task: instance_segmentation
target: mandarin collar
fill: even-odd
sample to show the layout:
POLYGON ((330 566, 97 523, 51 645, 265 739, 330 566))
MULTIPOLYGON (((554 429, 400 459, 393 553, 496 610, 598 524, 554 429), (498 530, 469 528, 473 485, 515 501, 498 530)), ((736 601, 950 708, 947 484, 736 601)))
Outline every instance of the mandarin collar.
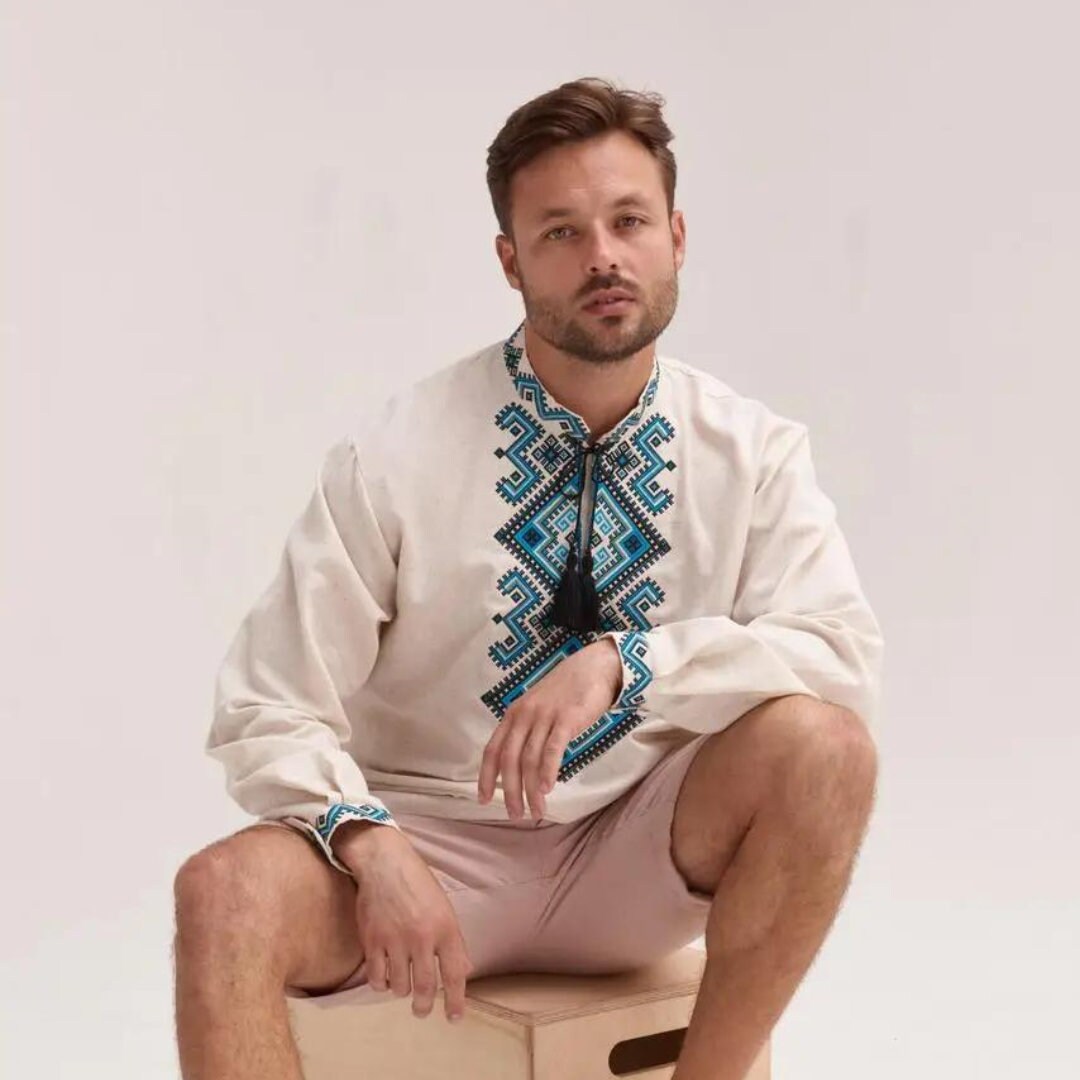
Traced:
MULTIPOLYGON (((503 355, 505 366, 519 396, 530 408, 532 412, 541 423, 554 427, 572 440, 586 442, 590 434, 587 424, 581 416, 556 400, 540 381, 528 359, 525 343, 525 319, 504 342, 503 355)), ((651 374, 634 407, 614 428, 603 436, 596 445, 603 446, 614 443, 640 422, 645 412, 655 399, 658 390, 661 368, 658 354, 654 352, 651 374)))

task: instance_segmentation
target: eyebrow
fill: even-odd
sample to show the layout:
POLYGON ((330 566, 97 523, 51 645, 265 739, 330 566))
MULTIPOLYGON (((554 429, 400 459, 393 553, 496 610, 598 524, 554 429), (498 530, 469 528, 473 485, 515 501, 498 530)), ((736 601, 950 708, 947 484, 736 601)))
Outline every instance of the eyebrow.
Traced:
MULTIPOLYGON (((648 204, 645 198, 639 194, 631 193, 622 196, 614 201, 611 205, 612 210, 632 205, 647 208, 648 204)), ((537 224, 542 224, 550 219, 572 215, 576 211, 572 208, 557 207, 544 210, 535 220, 537 224)))

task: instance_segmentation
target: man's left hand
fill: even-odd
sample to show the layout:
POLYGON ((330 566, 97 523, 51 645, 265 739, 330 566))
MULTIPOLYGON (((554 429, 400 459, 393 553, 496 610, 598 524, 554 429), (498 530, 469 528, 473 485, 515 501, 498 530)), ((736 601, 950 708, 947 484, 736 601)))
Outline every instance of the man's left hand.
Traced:
POLYGON ((478 790, 480 803, 488 803, 494 792, 496 778, 501 773, 505 801, 510 818, 524 817, 523 787, 535 819, 544 814, 544 794, 553 788, 567 744, 609 710, 622 689, 622 668, 617 646, 611 638, 601 638, 569 656, 510 705, 485 748, 482 758, 478 790))

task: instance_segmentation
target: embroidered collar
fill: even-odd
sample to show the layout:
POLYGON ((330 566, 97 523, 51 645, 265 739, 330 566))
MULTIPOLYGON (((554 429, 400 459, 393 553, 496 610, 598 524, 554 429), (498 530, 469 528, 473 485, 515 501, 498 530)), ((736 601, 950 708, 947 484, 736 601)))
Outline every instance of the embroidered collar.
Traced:
MULTIPOLYGON (((524 320, 504 343, 503 352, 506 368, 522 400, 529 404, 541 421, 556 426, 572 439, 586 442, 590 433, 583 418, 557 401, 544 387, 529 362, 525 347, 524 320)), ((614 428, 603 436, 598 445, 605 446, 612 444, 639 422, 656 397, 661 369, 658 356, 654 355, 652 373, 635 406, 614 428)))

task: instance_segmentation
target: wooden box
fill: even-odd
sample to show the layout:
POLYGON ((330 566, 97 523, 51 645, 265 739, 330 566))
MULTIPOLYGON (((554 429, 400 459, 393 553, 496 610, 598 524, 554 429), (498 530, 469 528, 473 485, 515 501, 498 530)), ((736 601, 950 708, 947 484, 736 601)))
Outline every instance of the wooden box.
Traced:
MULTIPOLYGON (((671 1077, 693 1008, 705 962, 704 951, 689 945, 654 965, 629 973, 593 976, 535 973, 492 975, 467 982, 465 1014, 456 1025, 446 1020, 443 993, 437 992, 432 1012, 424 1019, 412 1015, 412 996, 397 998, 388 991, 375 1002, 349 1006, 346 993, 325 998, 287 999, 306 1080, 604 1080, 614 1077, 654 1080, 671 1077)), ((769 1042, 767 1041, 746 1080, 770 1080, 769 1042)))

